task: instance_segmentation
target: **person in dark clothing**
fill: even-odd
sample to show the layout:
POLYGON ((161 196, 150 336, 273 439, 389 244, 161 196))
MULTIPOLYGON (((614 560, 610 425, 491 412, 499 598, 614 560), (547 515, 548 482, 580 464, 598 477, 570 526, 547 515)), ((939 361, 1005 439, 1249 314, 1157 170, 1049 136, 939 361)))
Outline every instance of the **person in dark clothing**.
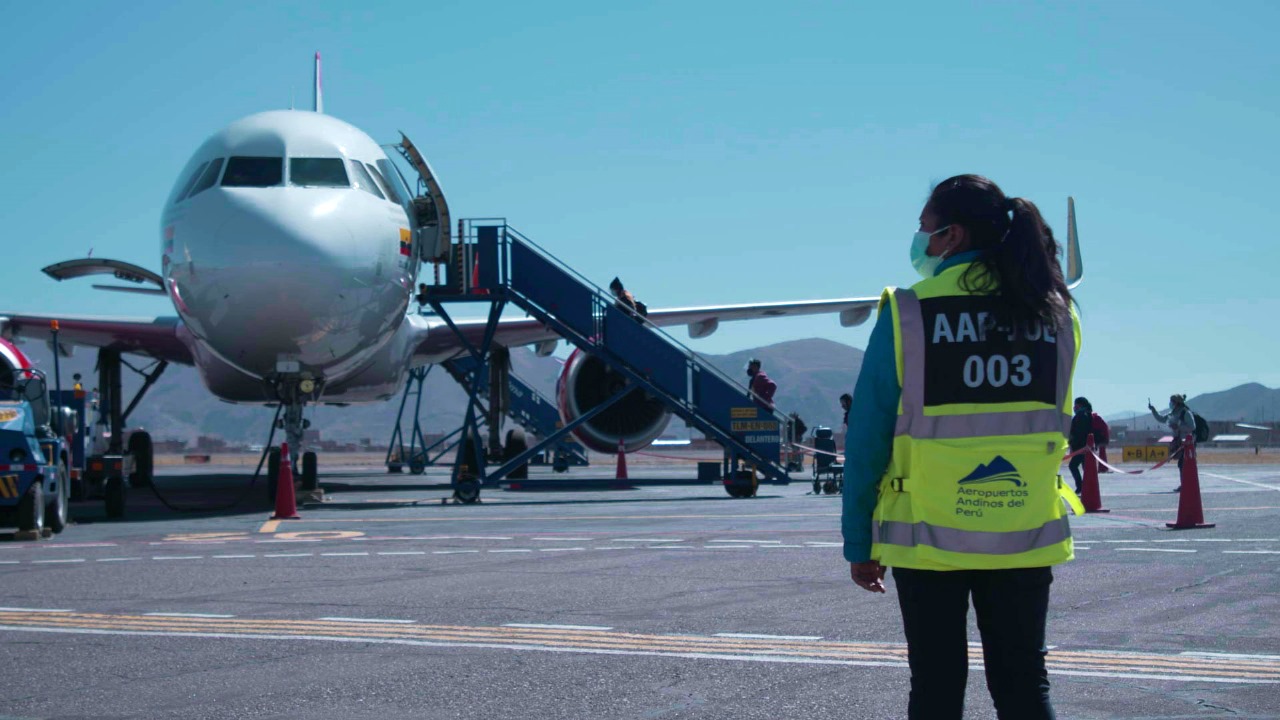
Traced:
POLYGON ((609 287, 616 300, 617 306, 630 314, 638 320, 642 320, 647 314, 647 307, 642 303, 636 300, 634 296, 630 291, 626 290, 619 278, 615 277, 611 282, 609 287))
POLYGON ((849 413, 852 403, 852 394, 845 393, 840 396, 839 401, 843 411, 842 428, 841 433, 840 446, 844 448, 848 432, 849 418, 848 420, 849 413))
MULTIPOLYGON (((1074 402, 1073 415, 1070 427, 1068 442, 1069 450, 1073 453, 1087 446, 1088 435, 1093 432, 1092 427, 1092 409, 1088 400, 1083 397, 1077 397, 1074 402)), ((1074 480, 1077 496, 1082 492, 1082 477, 1080 469, 1086 458, 1085 453, 1072 458, 1069 463, 1069 468, 1074 480)))
POLYGON ((772 410, 774 406, 773 399, 777 386, 761 369, 761 360, 753 358, 748 362, 747 373, 750 379, 749 389, 752 395, 769 409, 772 410))

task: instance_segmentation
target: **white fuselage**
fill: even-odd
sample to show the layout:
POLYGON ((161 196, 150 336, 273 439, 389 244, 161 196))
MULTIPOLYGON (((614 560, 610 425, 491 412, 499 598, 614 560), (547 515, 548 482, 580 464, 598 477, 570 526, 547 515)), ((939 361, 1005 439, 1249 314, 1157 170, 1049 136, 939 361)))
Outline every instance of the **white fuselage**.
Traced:
MULTIPOLYGON (((162 268, 167 292, 189 332, 189 342, 208 388, 224 400, 265 401, 264 380, 288 362, 326 385, 339 386, 372 362, 403 322, 416 277, 418 263, 404 185, 383 150, 362 131, 333 117, 306 111, 272 111, 245 117, 214 135, 197 150, 177 180, 161 217, 162 268)), ((365 398, 352 386, 342 401, 355 401, 386 396, 386 379, 365 398)))

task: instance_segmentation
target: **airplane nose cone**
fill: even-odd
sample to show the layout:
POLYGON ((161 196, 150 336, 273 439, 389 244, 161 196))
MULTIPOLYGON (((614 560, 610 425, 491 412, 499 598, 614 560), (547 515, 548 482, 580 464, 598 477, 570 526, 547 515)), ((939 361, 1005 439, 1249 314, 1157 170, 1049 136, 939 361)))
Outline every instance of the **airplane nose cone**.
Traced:
POLYGON ((274 371, 279 360, 295 360, 322 377, 344 372, 371 352, 395 315, 387 311, 385 296, 389 288, 375 254, 361 258, 361 247, 343 218, 341 193, 288 188, 270 188, 228 193, 227 211, 204 252, 192 258, 190 276, 182 288, 193 330, 222 358, 259 377, 274 371))

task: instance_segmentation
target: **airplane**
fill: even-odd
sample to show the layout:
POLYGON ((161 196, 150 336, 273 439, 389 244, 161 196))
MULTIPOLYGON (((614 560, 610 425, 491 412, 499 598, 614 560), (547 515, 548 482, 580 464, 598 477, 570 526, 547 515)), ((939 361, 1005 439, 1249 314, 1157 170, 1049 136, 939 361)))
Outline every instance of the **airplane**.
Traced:
MULTIPOLYGON (((108 274, 133 285, 94 285, 102 290, 167 296, 175 314, 141 319, 0 312, 0 337, 42 339, 64 354, 73 345, 98 349, 100 388, 104 394, 103 423, 109 426, 113 454, 122 452, 121 439, 128 414, 170 362, 196 366, 207 390, 224 401, 280 407, 285 438, 299 458, 304 485, 315 486, 316 456, 303 448, 306 405, 382 402, 401 392, 411 369, 446 361, 468 351, 442 318, 409 311, 422 262, 447 258, 451 239, 450 212, 441 187, 424 158, 418 166, 426 192, 416 195, 384 148, 363 131, 324 112, 319 53, 315 53, 313 109, 265 111, 239 119, 215 133, 196 150, 180 173, 161 210, 159 273, 122 261, 89 257, 50 265, 44 271, 57 280, 108 274), (158 363, 127 410, 122 409, 120 378, 121 354, 147 356, 158 363)), ((879 297, 653 309, 646 320, 657 327, 687 326, 691 338, 707 337, 723 322, 784 316, 834 313, 845 328, 866 322, 879 297)), ((551 354, 559 337, 536 319, 502 317, 492 340, 503 347, 535 346, 540 355, 551 354)), ((661 436, 670 414, 663 410, 629 422, 626 451, 640 450, 661 436)), ((601 415, 575 432, 590 448, 616 452, 619 431, 601 415)), ((1067 270, 1077 280, 1082 271, 1074 238, 1074 212, 1072 208, 1067 270)), ((131 436, 130 447, 151 468, 150 437, 140 431, 131 436)), ((462 334, 478 341, 488 320, 458 321, 462 334)), ((573 378, 590 359, 578 352, 565 363, 563 378, 573 378)), ((399 147, 418 152, 403 135, 399 147)))

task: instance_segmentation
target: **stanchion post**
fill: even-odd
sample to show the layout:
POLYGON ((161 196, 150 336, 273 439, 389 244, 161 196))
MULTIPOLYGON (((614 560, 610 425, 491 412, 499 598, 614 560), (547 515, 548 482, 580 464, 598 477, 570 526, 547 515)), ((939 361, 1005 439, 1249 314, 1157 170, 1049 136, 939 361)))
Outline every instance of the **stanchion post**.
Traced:
POLYGON ((1087 513, 1106 513, 1111 511, 1102 507, 1096 452, 1095 436, 1091 433, 1087 438, 1081 501, 1087 513))
POLYGON ((1182 440, 1181 487, 1177 520, 1173 523, 1165 523, 1169 529, 1198 529, 1215 527, 1214 523, 1205 523, 1199 485, 1197 459, 1193 435, 1187 435, 1182 440))

